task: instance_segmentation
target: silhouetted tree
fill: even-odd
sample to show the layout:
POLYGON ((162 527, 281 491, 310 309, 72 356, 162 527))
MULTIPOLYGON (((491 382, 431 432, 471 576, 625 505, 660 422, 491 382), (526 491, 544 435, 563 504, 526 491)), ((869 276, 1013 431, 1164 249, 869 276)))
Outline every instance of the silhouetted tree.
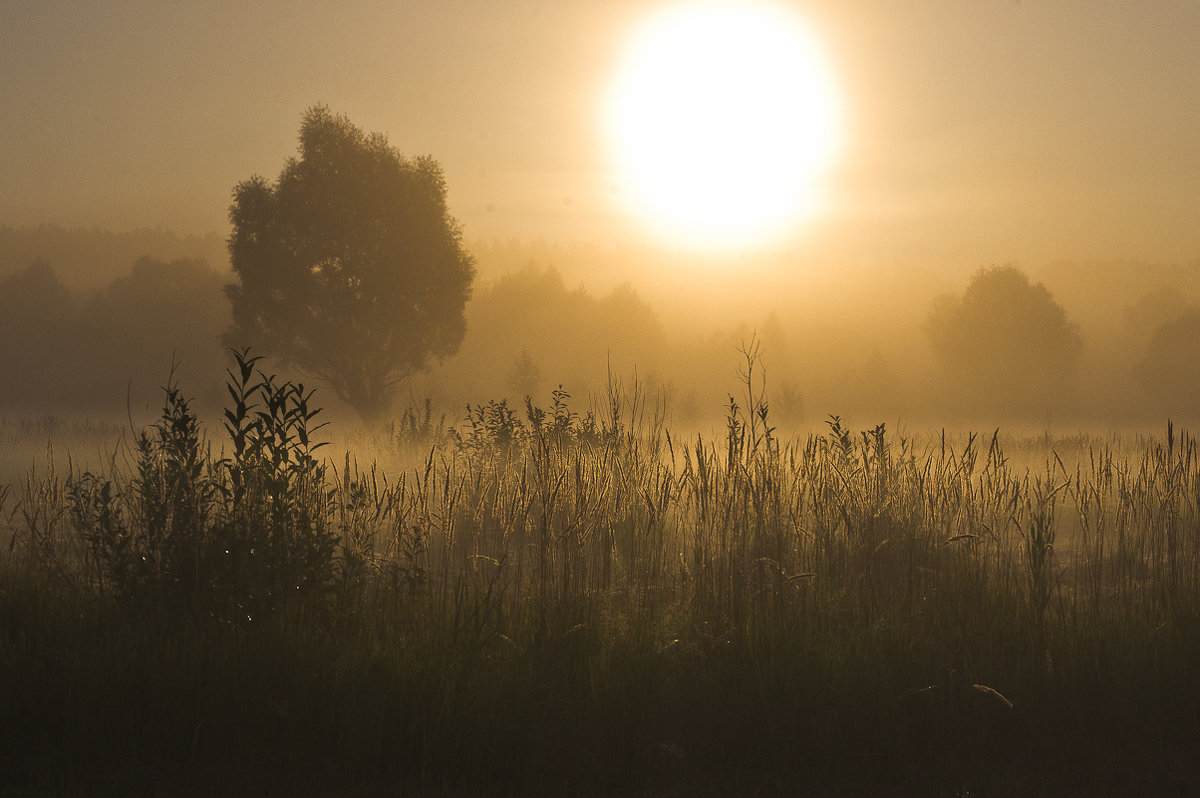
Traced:
POLYGON ((274 185, 257 175, 236 186, 230 216, 234 229, 228 243, 232 266, 240 282, 226 288, 233 305, 233 343, 251 343, 325 383, 370 422, 385 414, 395 388, 409 376, 458 350, 465 332, 464 308, 474 274, 473 258, 463 249, 460 226, 447 210, 445 181, 439 164, 428 156, 406 159, 379 133, 366 134, 347 119, 320 105, 309 108, 303 117, 298 158, 289 159, 274 185))
POLYGON ((62 387, 67 386, 76 366, 71 344, 76 340, 75 302, 70 292, 59 280, 53 268, 40 258, 23 271, 12 274, 0 281, 0 402, 16 405, 44 405, 62 387))
POLYGON ((221 334, 229 328, 229 306, 223 295, 224 279, 202 259, 187 258, 168 262, 144 255, 134 262, 128 273, 112 282, 92 298, 86 309, 87 336, 80 344, 99 390, 124 398, 127 382, 132 380, 135 391, 157 399, 156 389, 161 385, 173 360, 181 364, 190 380, 199 385, 221 386, 226 357, 221 344, 221 334))
MULTIPOLYGON (((539 377, 551 386, 562 384, 574 395, 583 397, 593 382, 604 380, 610 364, 619 374, 635 366, 645 376, 664 352, 665 334, 652 308, 626 283, 598 298, 581 286, 570 290, 557 270, 530 264, 482 288, 467 310, 473 333, 450 368, 471 373, 473 385, 478 385, 480 375, 504 363, 519 363, 526 353, 539 370, 539 377)), ((518 400, 526 389, 518 389, 509 374, 498 373, 496 389, 516 392, 518 400)))
POLYGON ((60 282, 54 269, 45 260, 35 259, 25 270, 9 275, 0 281, 0 310, 5 311, 1 317, 4 321, 6 333, 55 325, 71 312, 73 303, 69 290, 60 282))
POLYGON ((1135 377, 1144 390, 1164 405, 1167 412, 1195 414, 1196 395, 1200 394, 1200 308, 1190 307, 1177 318, 1161 323, 1150 337, 1145 356, 1135 368, 1135 377))
POLYGON ((979 408, 1009 412, 1045 411, 1059 401, 1082 352, 1082 340, 1077 328, 1043 284, 1031 284, 1027 276, 1015 267, 1002 266, 978 271, 962 296, 946 295, 936 298, 926 328, 932 347, 959 400, 979 408))
POLYGON ((131 398, 153 398, 175 360, 200 384, 219 385, 226 361, 220 338, 229 325, 229 306, 223 294, 224 278, 200 259, 181 259, 169 263, 142 256, 125 275, 83 299, 61 283, 54 269, 43 261, 36 261, 27 269, 0 280, 0 405, 42 411, 65 409, 105 411, 125 407, 131 398))
POLYGON ((1155 333, 1164 323, 1178 320, 1195 308, 1186 298, 1177 286, 1170 285, 1162 285, 1143 294, 1135 301, 1125 307, 1123 312, 1124 336, 1129 342, 1143 351, 1155 333))

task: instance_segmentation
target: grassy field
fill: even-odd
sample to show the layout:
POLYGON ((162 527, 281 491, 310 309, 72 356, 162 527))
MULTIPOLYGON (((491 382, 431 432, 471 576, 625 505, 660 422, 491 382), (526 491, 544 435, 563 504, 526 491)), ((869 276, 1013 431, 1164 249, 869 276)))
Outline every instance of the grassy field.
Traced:
POLYGON ((261 374, 244 358, 233 370, 224 430, 202 430, 179 388, 168 388, 162 419, 96 471, 43 467, 0 492, 7 542, 0 554, 0 792, 22 794, 707 795, 1176 795, 1200 792, 1200 460, 1194 438, 1167 427, 1158 439, 1007 440, 1002 434, 897 436, 882 426, 858 432, 832 416, 822 434, 784 439, 774 431, 750 360, 723 434, 676 439, 644 396, 613 384, 606 407, 580 416, 560 392, 545 409, 490 403, 448 430, 415 413, 368 441, 373 465, 348 453, 327 457, 310 394, 261 374))

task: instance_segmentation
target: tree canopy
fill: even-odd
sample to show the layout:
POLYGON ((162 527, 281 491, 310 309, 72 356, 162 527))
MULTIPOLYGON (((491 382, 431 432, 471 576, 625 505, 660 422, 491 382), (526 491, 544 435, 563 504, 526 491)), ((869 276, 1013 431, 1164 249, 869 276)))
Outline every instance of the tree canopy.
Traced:
POLYGON ((1145 355, 1135 367, 1135 376, 1144 393, 1152 397, 1159 408, 1175 414, 1187 413, 1194 405, 1200 387, 1200 308, 1186 304, 1182 313, 1161 323, 1154 331, 1145 348, 1145 355))
POLYGON ((250 344, 324 383, 370 422, 385 414, 394 391, 405 378, 456 352, 465 334, 464 309, 475 273, 473 257, 463 247, 460 225, 447 211, 445 181, 440 165, 429 156, 406 158, 379 133, 368 134, 344 117, 319 104, 306 111, 300 128, 299 155, 288 160, 274 184, 257 175, 237 185, 229 215, 234 229, 227 246, 238 282, 226 288, 233 305, 233 343, 250 344))
POLYGON ((926 328, 932 347, 958 400, 985 409, 1012 412, 1043 411, 1058 403, 1081 354, 1082 339, 1076 325, 1068 320, 1065 311, 1042 283, 1032 284, 1027 276, 1014 266, 999 266, 979 271, 961 296, 947 295, 936 298, 926 328))
POLYGON ((620 371, 637 366, 645 376, 663 357, 666 335, 652 307, 627 283, 597 297, 581 286, 569 289, 557 268, 530 264, 481 287, 468 312, 471 327, 478 332, 449 367, 470 377, 463 381, 470 390, 479 389, 486 373, 499 363, 507 372, 492 388, 518 401, 526 394, 562 384, 573 394, 583 397, 596 380, 603 380, 610 365, 620 371))
MULTIPOLYGON (((229 326, 229 305, 222 293, 225 278, 201 259, 181 259, 169 262, 144 255, 126 273, 96 292, 73 291, 60 280, 56 268, 39 259, 24 270, 0 279, 0 376, 0 405, 18 410, 110 412, 125 409, 142 398, 157 401, 160 387, 175 363, 181 366, 183 375, 203 385, 220 386, 226 360, 220 346, 220 335, 229 326)), ((195 397, 204 403, 221 399, 214 393, 195 397)))

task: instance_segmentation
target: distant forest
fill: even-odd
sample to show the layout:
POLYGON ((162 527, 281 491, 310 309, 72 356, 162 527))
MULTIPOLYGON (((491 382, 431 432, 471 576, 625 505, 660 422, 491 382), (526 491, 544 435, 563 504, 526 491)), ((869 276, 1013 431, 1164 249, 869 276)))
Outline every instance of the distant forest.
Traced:
POLYGON ((16 228, 0 225, 0 278, 19 272, 36 260, 42 260, 52 265, 58 278, 72 290, 96 290, 129 273, 131 265, 143 255, 161 260, 200 259, 222 273, 228 271, 225 239, 215 232, 202 236, 181 236, 163 229, 141 229, 129 232, 113 232, 97 228, 79 229, 46 224, 34 227, 16 228))
MULTIPOLYGON (((519 410, 526 394, 543 406, 560 383, 575 398, 574 407, 602 401, 609 378, 637 385, 650 402, 666 399, 669 420, 685 427, 718 425, 731 396, 740 402, 739 348, 752 337, 761 344, 771 418, 784 427, 816 427, 831 413, 852 417, 857 426, 882 423, 986 427, 1006 424, 1059 431, 1129 426, 1156 430, 1168 417, 1184 423, 1200 419, 1200 260, 1185 264, 1059 263, 1034 268, 970 263, 955 271, 895 263, 867 266, 779 256, 747 260, 733 270, 664 253, 509 241, 474 243, 479 273, 467 310, 468 334, 458 354, 410 381, 395 410, 430 399, 450 423, 462 419, 467 405, 503 399, 519 410)), ((220 404, 227 357, 222 340, 231 318, 223 287, 231 278, 221 236, 181 237, 160 229, 121 233, 44 226, 0 229, 0 414, 114 414, 155 409, 173 361, 186 392, 211 410, 220 404)))

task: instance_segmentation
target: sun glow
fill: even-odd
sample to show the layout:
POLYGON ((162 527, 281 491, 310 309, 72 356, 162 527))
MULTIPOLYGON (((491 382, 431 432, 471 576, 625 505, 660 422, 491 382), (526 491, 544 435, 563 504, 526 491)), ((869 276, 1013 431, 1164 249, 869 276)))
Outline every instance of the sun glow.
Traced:
POLYGON ((835 160, 841 135, 840 104, 832 72, 816 40, 793 13, 777 6, 762 3, 691 0, 662 9, 636 31, 621 62, 605 106, 605 122, 626 200, 657 236, 676 246, 692 249, 725 250, 762 246, 784 237, 817 210, 820 179, 835 160))

